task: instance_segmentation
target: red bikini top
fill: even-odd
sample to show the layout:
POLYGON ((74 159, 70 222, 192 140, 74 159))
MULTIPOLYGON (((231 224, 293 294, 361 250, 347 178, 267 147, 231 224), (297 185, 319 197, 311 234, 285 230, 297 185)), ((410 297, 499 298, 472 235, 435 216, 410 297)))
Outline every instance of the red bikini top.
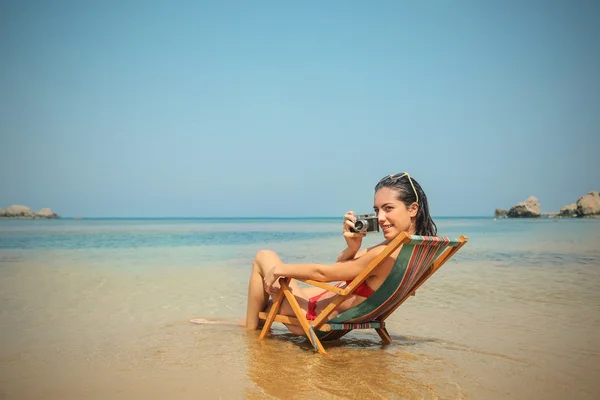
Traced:
MULTIPOLYGON (((375 293, 375 291, 369 286, 368 285, 366 281, 362 282, 358 287, 357 286, 353 292, 353 294, 361 296, 367 298, 371 296, 371 295, 375 293)), ((353 281, 347 281, 347 284, 349 284, 353 281)))

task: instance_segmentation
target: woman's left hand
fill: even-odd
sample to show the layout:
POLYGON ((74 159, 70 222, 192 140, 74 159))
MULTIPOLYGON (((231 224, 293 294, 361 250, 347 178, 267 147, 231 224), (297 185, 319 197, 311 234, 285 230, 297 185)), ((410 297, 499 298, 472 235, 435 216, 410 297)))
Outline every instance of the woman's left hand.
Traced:
POLYGON ((269 271, 263 280, 263 285, 265 292, 269 294, 270 295, 274 295, 280 288, 278 281, 278 277, 275 276, 275 267, 274 267, 269 270, 269 271))

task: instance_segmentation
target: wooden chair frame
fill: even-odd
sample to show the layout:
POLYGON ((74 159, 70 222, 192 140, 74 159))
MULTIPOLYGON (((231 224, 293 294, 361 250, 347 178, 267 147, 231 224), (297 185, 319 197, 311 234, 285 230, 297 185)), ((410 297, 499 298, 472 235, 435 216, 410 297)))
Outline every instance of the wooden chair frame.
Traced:
MULTIPOLYGON (((309 321, 297 301, 289 287, 290 278, 280 278, 281 289, 275 298, 268 314, 264 312, 259 313, 259 319, 266 320, 258 339, 264 339, 268 336, 271 327, 274 322, 301 326, 304 332, 316 351, 322 354, 327 354, 315 331, 327 332, 335 328, 327 322, 329 317, 346 298, 352 295, 355 289, 364 282, 374 269, 402 245, 410 243, 413 237, 404 232, 390 242, 382 252, 349 284, 344 289, 327 283, 310 280, 301 280, 310 285, 322 288, 337 294, 333 301, 319 313, 314 321, 309 321), (294 313, 295 317, 278 314, 284 298, 288 301, 294 313)), ((433 261, 431 265, 421 278, 415 283, 406 296, 390 309, 375 318, 366 328, 374 328, 385 344, 391 344, 392 340, 385 327, 385 321, 410 295, 414 296, 417 289, 426 281, 469 240, 464 235, 457 239, 458 245, 446 247, 440 255, 433 261)))

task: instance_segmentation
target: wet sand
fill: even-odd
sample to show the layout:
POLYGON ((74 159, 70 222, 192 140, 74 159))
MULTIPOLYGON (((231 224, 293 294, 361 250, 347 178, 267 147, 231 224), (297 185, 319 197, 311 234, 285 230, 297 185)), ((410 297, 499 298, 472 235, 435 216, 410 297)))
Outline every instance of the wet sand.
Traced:
MULTIPOLYGON (((172 253, 164 254, 145 268, 125 268, 118 262, 89 262, 89 256, 79 259, 71 253, 46 253, 34 259, 12 251, 0 253, 0 398, 9 399, 253 398, 282 398, 515 399, 594 399, 600 391, 600 264, 595 261, 555 266, 492 265, 468 259, 450 261, 387 321, 394 345, 382 346, 376 333, 362 330, 326 346, 331 358, 315 355, 306 339, 288 335, 282 326, 275 326, 276 340, 257 341, 258 332, 247 332, 236 326, 190 324, 187 319, 197 317, 235 321, 244 314, 247 271, 243 262, 250 254, 242 251, 230 260, 191 266, 189 262, 167 263, 172 253)), ((125 257, 123 264, 132 264, 125 254, 115 254, 115 260, 125 257)))

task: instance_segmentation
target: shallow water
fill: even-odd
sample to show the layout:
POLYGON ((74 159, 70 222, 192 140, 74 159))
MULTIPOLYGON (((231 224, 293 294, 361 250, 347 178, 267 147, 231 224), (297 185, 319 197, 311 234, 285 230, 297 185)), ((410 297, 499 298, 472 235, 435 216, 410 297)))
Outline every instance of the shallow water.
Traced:
MULTIPOLYGON (((249 265, 258 248, 271 248, 289 262, 333 262, 343 245, 338 220, 116 220, 0 221, 0 399, 125 398, 354 398, 593 399, 600 393, 600 269, 600 220, 524 221, 458 218, 437 220, 441 236, 469 235, 469 243, 411 298, 387 320, 394 344, 382 347, 376 333, 367 331, 354 332, 326 347, 332 358, 317 356, 305 338, 290 336, 281 325, 274 328, 274 340, 259 341, 257 332, 247 332, 233 325, 193 325, 187 319, 201 317, 233 322, 244 316, 249 265)), ((369 236, 366 245, 382 238, 369 236)))

